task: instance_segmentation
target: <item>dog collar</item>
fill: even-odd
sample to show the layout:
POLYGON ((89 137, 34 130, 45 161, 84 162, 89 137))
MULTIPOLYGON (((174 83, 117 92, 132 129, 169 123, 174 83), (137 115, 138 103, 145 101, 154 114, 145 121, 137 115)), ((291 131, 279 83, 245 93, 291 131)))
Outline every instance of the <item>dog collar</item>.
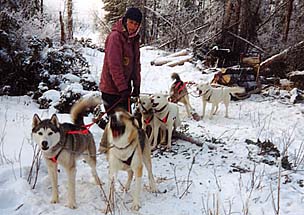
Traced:
POLYGON ((203 96, 208 96, 206 99, 206 101, 209 101, 212 94, 213 93, 209 93, 210 92, 211 92, 209 88, 203 95, 203 96), (208 95, 207 95, 208 93, 210 94, 208 95))
POLYGON ((145 113, 148 113, 150 111, 148 110, 140 103, 141 106, 145 113))
POLYGON ((114 147, 120 150, 126 149, 127 148, 131 145, 132 145, 135 140, 134 138, 130 143, 123 147, 119 147, 114 144, 110 147, 114 147))
POLYGON ((208 89, 203 95, 203 96, 207 94, 207 92, 208 94, 210 90, 208 89))
MULTIPOLYGON (((129 166, 130 166, 131 163, 137 147, 135 145, 135 147, 132 153, 129 158, 128 158, 125 160, 119 159, 120 161, 129 166)), ((118 150, 122 150, 128 148, 131 144, 132 146, 132 144, 135 140, 135 138, 132 142, 131 140, 131 143, 126 146, 121 148, 116 146, 116 145, 113 144, 111 147, 111 148, 114 147, 118 149, 118 150)))
POLYGON ((165 106, 160 109, 158 110, 155 110, 155 112, 161 112, 167 107, 167 103, 166 105, 163 105, 165 106))

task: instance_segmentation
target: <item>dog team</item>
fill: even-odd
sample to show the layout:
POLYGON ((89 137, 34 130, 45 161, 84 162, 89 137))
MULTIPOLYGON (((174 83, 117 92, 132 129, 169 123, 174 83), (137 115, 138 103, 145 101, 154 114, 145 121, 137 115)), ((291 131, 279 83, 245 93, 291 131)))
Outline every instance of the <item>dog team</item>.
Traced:
MULTIPOLYGON (((128 192, 134 175, 135 181, 135 188, 132 205, 132 210, 139 210, 140 206, 140 198, 142 179, 143 165, 147 169, 149 182, 150 191, 154 193, 158 192, 152 171, 151 150, 155 149, 158 145, 165 145, 166 149, 171 150, 172 135, 175 129, 181 125, 179 113, 179 108, 177 102, 183 103, 188 117, 193 114, 194 110, 190 103, 186 83, 182 81, 177 73, 173 73, 171 77, 173 82, 170 88, 170 96, 162 94, 144 95, 139 95, 136 105, 136 110, 140 113, 141 119, 138 119, 127 111, 121 108, 116 109, 109 117, 109 121, 105 127, 98 151, 106 153, 106 156, 109 163, 108 177, 108 192, 109 204, 106 211, 113 210, 114 204, 114 183, 115 177, 118 171, 122 170, 127 172, 128 176, 124 189, 128 192)), ((50 119, 41 120, 37 114, 33 115, 32 130, 32 136, 34 141, 39 145, 46 163, 52 187, 52 192, 51 203, 59 203, 57 167, 59 163, 65 170, 68 178, 68 195, 67 206, 72 209, 76 208, 75 188, 76 176, 76 161, 82 157, 91 168, 91 172, 96 184, 101 186, 102 182, 99 177, 96 170, 96 145, 92 134, 84 125, 83 118, 84 114, 87 110, 91 110, 102 103, 100 98, 96 97, 84 98, 74 104, 70 112, 72 123, 60 123, 55 113, 50 119)), ((202 100, 202 119, 205 115, 206 103, 212 103, 209 119, 217 112, 219 104, 223 102, 225 106, 225 117, 228 117, 228 108, 232 93, 243 93, 245 89, 238 87, 214 87, 207 83, 202 83, 197 85, 197 89, 202 100)))

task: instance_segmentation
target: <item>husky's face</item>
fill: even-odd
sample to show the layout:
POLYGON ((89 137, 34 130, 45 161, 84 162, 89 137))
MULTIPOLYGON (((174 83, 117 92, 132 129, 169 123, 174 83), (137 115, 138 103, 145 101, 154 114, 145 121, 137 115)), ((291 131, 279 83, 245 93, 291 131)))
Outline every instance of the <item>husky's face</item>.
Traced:
POLYGON ((140 96, 139 101, 139 111, 142 113, 147 113, 152 109, 152 105, 151 98, 150 96, 140 96))
POLYGON ((209 90, 210 86, 210 84, 206 83, 200 83, 197 88, 198 92, 199 90, 199 95, 203 95, 209 90))
POLYGON ((151 99, 153 109, 155 109, 155 110, 159 109, 163 107, 168 103, 168 99, 166 95, 160 94, 154 94, 151 99))
POLYGON ((113 139, 118 138, 122 136, 126 133, 130 133, 130 128, 131 130, 134 126, 137 127, 138 127, 138 123, 136 119, 128 112, 124 110, 120 109, 119 109, 115 111, 115 113, 110 116, 109 124, 111 131, 111 132, 113 139))
POLYGON ((32 128, 32 134, 34 141, 38 144, 41 149, 41 150, 46 151, 53 147, 55 145, 60 141, 60 137, 59 124, 57 116, 55 114, 49 119, 41 120, 37 114, 36 113, 33 117, 32 128))

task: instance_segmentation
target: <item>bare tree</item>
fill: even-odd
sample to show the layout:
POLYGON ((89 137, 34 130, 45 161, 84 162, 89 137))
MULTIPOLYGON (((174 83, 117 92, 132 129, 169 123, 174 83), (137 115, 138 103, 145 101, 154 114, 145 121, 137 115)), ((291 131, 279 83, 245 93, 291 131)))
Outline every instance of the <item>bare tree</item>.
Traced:
POLYGON ((284 28, 283 41, 286 42, 288 38, 289 29, 291 16, 292 14, 293 8, 293 4, 294 0, 286 0, 287 2, 286 12, 285 17, 284 28))
POLYGON ((72 17, 73 13, 73 4, 72 0, 67 0, 67 40, 70 41, 73 39, 73 15, 72 17))
POLYGON ((44 2, 45 1, 41 0, 40 5, 41 14, 43 14, 43 6, 44 2))
POLYGON ((146 0, 143 0, 142 6, 141 8, 143 9, 141 9, 143 13, 142 27, 141 42, 141 43, 145 44, 146 42, 146 38, 147 38, 146 34, 147 30, 146 17, 146 7, 145 9, 146 4, 146 0))
POLYGON ((62 46, 65 42, 65 31, 64 24, 61 11, 59 13, 60 29, 60 36, 61 34, 60 41, 60 42, 62 46))

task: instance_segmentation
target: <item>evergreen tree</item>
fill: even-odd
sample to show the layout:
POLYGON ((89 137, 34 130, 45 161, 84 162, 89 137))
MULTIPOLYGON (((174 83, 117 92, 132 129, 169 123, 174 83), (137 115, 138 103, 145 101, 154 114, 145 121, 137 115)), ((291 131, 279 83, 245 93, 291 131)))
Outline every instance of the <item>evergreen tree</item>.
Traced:
POLYGON ((106 11, 105 20, 106 22, 110 24, 114 24, 117 20, 123 16, 127 8, 133 6, 141 8, 142 11, 143 9, 143 5, 145 1, 141 0, 121 0, 123 1, 115 0, 104 0, 104 8, 102 8, 106 11))
POLYGON ((110 24, 114 24, 120 17, 122 17, 126 9, 127 5, 127 1, 115 0, 104 0, 104 9, 106 13, 105 18, 106 22, 110 24))

